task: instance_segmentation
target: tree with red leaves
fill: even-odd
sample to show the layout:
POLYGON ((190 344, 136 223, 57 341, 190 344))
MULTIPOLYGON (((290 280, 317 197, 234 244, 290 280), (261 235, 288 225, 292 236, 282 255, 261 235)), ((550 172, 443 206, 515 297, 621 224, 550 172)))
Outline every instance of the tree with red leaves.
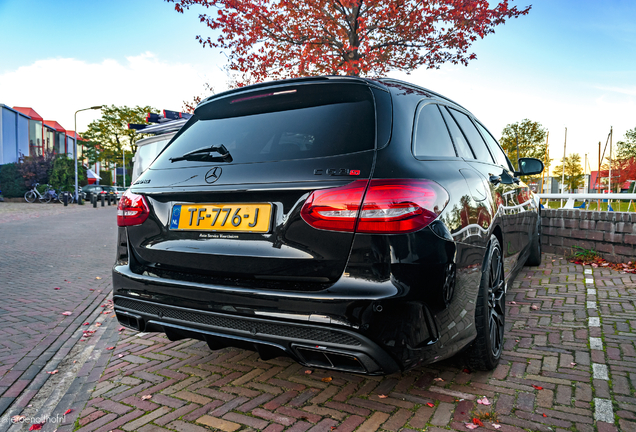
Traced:
POLYGON ((175 10, 180 13, 195 5, 216 10, 216 14, 199 14, 200 21, 219 34, 215 41, 211 37, 196 36, 202 45, 223 49, 229 58, 229 69, 239 74, 238 85, 272 79, 317 75, 381 76, 392 70, 409 72, 419 67, 436 68, 444 62, 466 65, 477 56, 468 50, 474 41, 494 32, 495 26, 502 24, 508 19, 526 15, 531 7, 520 9, 509 4, 512 0, 489 1, 481 0, 165 0, 175 3, 175 10))
MULTIPOLYGON (((612 160, 612 191, 615 192, 620 191, 625 182, 636 180, 636 157, 630 157, 632 158, 616 159, 612 160)), ((600 172, 600 179, 605 181, 605 183, 602 187, 605 191, 607 188, 607 178, 609 175, 609 163, 604 163, 600 172)), ((630 189, 630 192, 635 188, 633 183, 629 185, 630 189)))

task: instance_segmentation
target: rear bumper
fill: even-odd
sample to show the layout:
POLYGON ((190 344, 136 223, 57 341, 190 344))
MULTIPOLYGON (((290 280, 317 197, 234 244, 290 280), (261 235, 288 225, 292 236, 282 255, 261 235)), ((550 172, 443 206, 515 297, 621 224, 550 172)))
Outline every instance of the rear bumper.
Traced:
POLYGON ((361 334, 346 329, 310 324, 293 323, 284 321, 203 311, 157 303, 120 296, 114 296, 115 311, 119 322, 126 326, 139 331, 164 332, 172 339, 191 337, 207 341, 213 349, 225 346, 237 346, 258 351, 265 358, 271 358, 282 355, 290 356, 303 365, 371 375, 394 373, 400 369, 398 364, 377 344, 361 334))
POLYGON ((140 331, 164 332, 173 340, 188 337, 204 340, 214 349, 226 346, 233 346, 256 350, 265 358, 286 355, 305 365, 366 374, 381 375, 444 359, 456 353, 474 338, 473 293, 465 291, 472 283, 455 286, 454 244, 426 230, 406 236, 359 236, 356 240, 346 270, 338 280, 327 288, 316 291, 280 290, 268 288, 257 280, 240 286, 220 283, 164 273, 151 267, 141 267, 129 251, 124 229, 120 229, 118 259, 113 269, 113 293, 117 315, 121 323, 140 331), (378 251, 392 251, 384 254, 394 262, 376 259, 378 251))

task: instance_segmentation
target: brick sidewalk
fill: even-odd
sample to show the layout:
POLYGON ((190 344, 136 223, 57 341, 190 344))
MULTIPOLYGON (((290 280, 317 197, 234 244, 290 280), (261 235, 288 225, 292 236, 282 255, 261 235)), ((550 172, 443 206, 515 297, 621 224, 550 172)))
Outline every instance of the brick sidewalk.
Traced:
POLYGON ((70 415, 58 431, 138 431, 142 432, 219 430, 226 431, 349 431, 468 430, 465 424, 479 417, 485 426, 479 428, 505 432, 530 431, 636 431, 636 375, 635 326, 636 276, 599 268, 593 269, 571 264, 562 258, 544 255, 544 266, 525 270, 520 274, 507 296, 508 312, 505 352, 500 366, 493 372, 472 372, 466 369, 460 358, 385 377, 369 377, 315 370, 308 374, 306 369, 283 357, 262 362, 255 353, 234 349, 211 352, 204 343, 192 340, 171 342, 161 335, 124 332, 86 407, 70 415), (478 400, 485 396, 491 405, 478 404, 478 400))
MULTIPOLYGON (((19 414, 49 380, 52 371, 74 347, 82 333, 80 329, 111 292, 110 271, 114 257, 113 250, 116 239, 115 207, 95 208, 74 205, 66 207, 58 204, 0 203, 0 350, 0 415, 11 413, 19 414)), ((0 430, 6 430, 5 425, 0 423, 0 430)))

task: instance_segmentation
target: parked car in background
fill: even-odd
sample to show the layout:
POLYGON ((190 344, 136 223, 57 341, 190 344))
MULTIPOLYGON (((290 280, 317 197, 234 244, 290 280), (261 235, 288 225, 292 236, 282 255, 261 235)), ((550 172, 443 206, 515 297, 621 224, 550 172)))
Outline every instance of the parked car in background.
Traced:
POLYGON ((128 188, 127 188, 120 186, 113 186, 114 189, 118 200, 119 199, 120 199, 123 194, 128 188))
POLYGON ((252 85, 211 96, 201 103, 190 120, 123 196, 118 207, 118 250, 113 272, 113 296, 119 322, 140 332, 165 332, 170 340, 193 338, 207 341, 211 349, 234 346, 258 351, 263 360, 285 354, 306 366, 373 375, 387 374, 444 359, 464 350, 470 367, 483 370, 495 369, 503 352, 506 290, 523 264, 538 265, 541 260, 540 222, 538 200, 519 177, 541 173, 543 165, 538 159, 522 158, 516 171, 491 133, 466 108, 430 90, 397 80, 348 77, 312 77, 252 85))
POLYGON ((92 184, 84 186, 81 190, 83 195, 82 196, 84 200, 90 201, 92 196, 95 195, 99 199, 100 195, 116 195, 115 187, 111 186, 101 185, 92 184))

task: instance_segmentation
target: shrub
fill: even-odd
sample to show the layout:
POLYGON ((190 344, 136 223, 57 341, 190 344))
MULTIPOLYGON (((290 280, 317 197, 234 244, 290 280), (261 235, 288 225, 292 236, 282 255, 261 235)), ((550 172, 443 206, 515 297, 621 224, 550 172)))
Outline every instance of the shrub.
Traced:
POLYGON ((8 164, 0 165, 0 190, 2 191, 2 195, 7 198, 11 198, 22 197, 28 189, 25 187, 23 179, 19 172, 17 163, 10 163, 8 164))
MULTIPOLYGON (((55 189, 59 189, 67 191, 74 191, 75 175, 74 160, 63 156, 59 156, 54 159, 52 166, 50 177, 50 183, 55 189)), ((86 184, 86 169, 78 161, 78 184, 81 186, 86 184)))
POLYGON ((52 153, 48 153, 43 156, 28 156, 20 155, 17 168, 20 175, 23 179, 24 187, 31 188, 34 183, 47 184, 49 180, 50 173, 52 169, 54 158, 52 153))

